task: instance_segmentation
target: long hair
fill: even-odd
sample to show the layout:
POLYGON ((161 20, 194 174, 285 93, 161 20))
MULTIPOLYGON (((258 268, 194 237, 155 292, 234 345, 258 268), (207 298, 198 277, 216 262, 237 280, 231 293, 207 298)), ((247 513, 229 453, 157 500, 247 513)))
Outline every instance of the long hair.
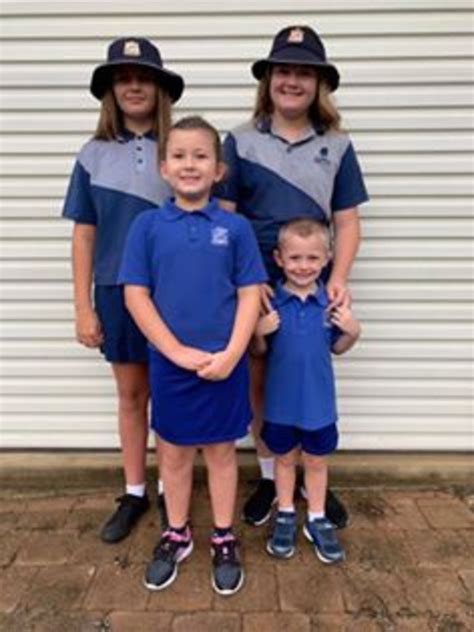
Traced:
MULTIPOLYGON (((120 135, 123 129, 123 120, 122 113, 117 104, 112 88, 109 88, 102 98, 98 122, 94 138, 100 140, 116 140, 120 135)), ((161 86, 157 84, 157 89, 156 104, 153 123, 151 131, 157 139, 158 143, 167 136, 171 125, 171 100, 169 94, 161 86)))
MULTIPOLYGON (((321 73, 317 73, 317 89, 315 98, 308 111, 309 118, 314 125, 318 125, 323 127, 325 131, 330 130, 341 131, 341 116, 334 101, 332 99, 330 87, 324 77, 321 73)), ((271 64, 258 84, 255 106, 252 117, 254 123, 263 117, 271 115, 274 109, 270 94, 271 64)))

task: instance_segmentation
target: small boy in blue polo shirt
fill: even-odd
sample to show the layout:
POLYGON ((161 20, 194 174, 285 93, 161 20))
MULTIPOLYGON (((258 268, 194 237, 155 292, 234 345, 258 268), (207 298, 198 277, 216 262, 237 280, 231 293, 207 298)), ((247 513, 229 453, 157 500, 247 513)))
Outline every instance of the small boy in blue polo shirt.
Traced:
POLYGON ((336 399, 331 353, 341 354, 353 346, 360 334, 360 327, 346 302, 328 313, 329 300, 324 285, 319 281, 319 277, 330 256, 330 238, 327 226, 313 219, 294 219, 280 229, 277 248, 274 253, 275 261, 283 271, 285 280, 277 286, 272 302, 275 309, 259 319, 256 330, 255 345, 257 353, 267 353, 267 370, 265 380, 264 423, 261 436, 270 450, 276 455, 275 471, 278 507, 266 547, 269 554, 282 558, 289 558, 295 553, 296 533, 296 516, 293 498, 295 486, 296 466, 301 452, 308 498, 308 515, 304 525, 304 534, 312 543, 319 559, 327 564, 344 560, 344 552, 336 537, 333 525, 325 516, 324 510, 328 473, 326 456, 335 450, 338 443, 336 399))

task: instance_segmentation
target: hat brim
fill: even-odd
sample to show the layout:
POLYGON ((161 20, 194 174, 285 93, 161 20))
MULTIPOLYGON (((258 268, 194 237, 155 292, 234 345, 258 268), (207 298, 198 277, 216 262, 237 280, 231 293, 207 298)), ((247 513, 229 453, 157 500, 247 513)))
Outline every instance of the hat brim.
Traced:
POLYGON ((136 60, 127 59, 125 60, 117 60, 98 66, 94 71, 91 79, 90 90, 94 97, 101 100, 106 92, 112 85, 114 71, 118 66, 132 65, 147 68, 153 71, 157 78, 159 85, 168 92, 173 103, 179 100, 184 90, 184 81, 181 76, 173 72, 159 67, 154 64, 136 60))
POLYGON ((280 58, 277 56, 259 60, 253 63, 251 70, 254 77, 258 80, 262 79, 269 67, 276 65, 296 65, 309 66, 314 68, 325 77, 332 91, 334 91, 338 88, 340 80, 340 76, 336 67, 329 63, 316 61, 298 57, 298 54, 291 57, 280 58))

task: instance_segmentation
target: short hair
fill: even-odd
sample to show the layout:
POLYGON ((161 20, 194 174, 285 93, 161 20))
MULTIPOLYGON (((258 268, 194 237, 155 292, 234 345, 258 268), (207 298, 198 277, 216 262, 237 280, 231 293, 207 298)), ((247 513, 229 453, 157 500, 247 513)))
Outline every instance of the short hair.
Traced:
POLYGON ((285 224, 279 229, 278 238, 278 249, 281 249, 285 240, 288 235, 296 235, 300 237, 305 238, 315 235, 319 236, 324 246, 328 252, 331 250, 331 238, 329 228, 327 224, 321 221, 311 218, 306 218, 296 218, 291 220, 285 224))
POLYGON ((203 130, 209 133, 212 138, 217 162, 223 162, 223 156, 222 145, 219 133, 215 127, 203 118, 201 116, 193 115, 182 118, 179 120, 170 127, 161 147, 161 159, 165 158, 170 136, 173 130, 203 130))

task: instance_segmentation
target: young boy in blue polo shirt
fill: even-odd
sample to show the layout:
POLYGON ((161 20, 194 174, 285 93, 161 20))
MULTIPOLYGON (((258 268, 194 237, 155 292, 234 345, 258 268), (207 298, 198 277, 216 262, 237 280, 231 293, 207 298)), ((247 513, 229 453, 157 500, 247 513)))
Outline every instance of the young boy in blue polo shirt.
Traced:
POLYGON ((296 539, 296 516, 294 504, 296 466, 301 453, 308 497, 308 515, 304 525, 304 534, 312 543, 319 559, 327 564, 344 560, 344 552, 337 539, 334 528, 324 511, 328 476, 327 455, 335 450, 338 443, 336 399, 331 353, 341 354, 353 346, 360 334, 360 326, 345 303, 328 312, 329 300, 324 286, 318 279, 330 256, 330 238, 327 226, 313 219, 304 218, 290 221, 280 229, 277 248, 274 253, 276 263, 283 271, 284 281, 277 285, 272 302, 274 309, 260 319, 257 325, 255 343, 257 353, 267 353, 267 369, 265 379, 264 420, 262 438, 271 451, 276 455, 275 472, 278 507, 273 522, 266 549, 270 554, 280 558, 289 558, 294 554, 296 539))

